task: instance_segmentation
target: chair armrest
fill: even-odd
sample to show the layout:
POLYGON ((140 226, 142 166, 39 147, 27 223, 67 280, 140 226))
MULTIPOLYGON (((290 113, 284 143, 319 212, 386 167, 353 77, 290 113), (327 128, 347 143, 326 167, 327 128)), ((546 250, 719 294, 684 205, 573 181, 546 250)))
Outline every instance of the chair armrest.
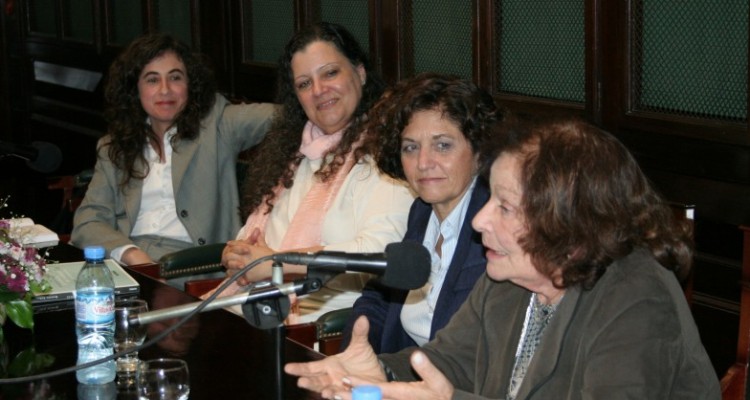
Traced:
POLYGON ((224 278, 209 278, 207 279, 198 279, 186 281, 184 284, 184 291, 189 294, 195 297, 200 297, 215 288, 223 282, 224 278))
POLYGON ((318 345, 318 349, 322 354, 329 355, 333 355, 339 353, 343 336, 343 331, 349 319, 352 312, 352 308, 345 308, 328 312, 320 316, 316 322, 316 333, 318 345))
POLYGON ((159 259, 160 269, 160 274, 162 278, 174 278, 213 272, 223 271, 224 267, 221 264, 221 258, 225 243, 217 243, 208 245, 195 247, 182 250, 164 255, 159 259))
POLYGON ((314 349, 317 335, 317 325, 314 323, 305 323, 301 324, 297 324, 289 325, 285 327, 287 337, 309 348, 314 349))
POLYGON ((342 309, 330 311, 322 315, 317 319, 316 323, 318 327, 318 339, 341 334, 347 323, 352 311, 352 308, 344 308, 342 309))
POLYGON ((161 278, 160 273, 160 265, 157 263, 147 263, 145 264, 140 264, 125 266, 126 270, 132 270, 148 276, 157 280, 161 278))
POLYGON ((339 352, 340 345, 344 328, 352 311, 351 307, 328 312, 320 316, 315 322, 290 325, 286 326, 286 333, 288 338, 292 339, 305 346, 314 349, 317 341, 317 350, 326 355, 333 355, 339 352))

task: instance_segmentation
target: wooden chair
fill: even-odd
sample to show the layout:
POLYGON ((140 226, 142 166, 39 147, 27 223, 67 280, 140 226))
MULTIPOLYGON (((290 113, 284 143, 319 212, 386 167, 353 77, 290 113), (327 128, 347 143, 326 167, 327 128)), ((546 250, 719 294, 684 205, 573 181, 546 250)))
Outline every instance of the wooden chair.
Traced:
POLYGON ((345 309, 336 310, 325 313, 314 322, 301 324, 290 325, 286 325, 287 337, 292 339, 308 347, 316 350, 325 355, 333 355, 339 353, 340 346, 343 336, 342 332, 346 324, 351 313, 351 308, 343 308, 345 309))
MULTIPOLYGON (((695 206, 691 204, 680 203, 676 202, 668 202, 676 218, 682 220, 689 220, 694 230, 695 226, 694 224, 695 214, 695 206)), ((689 305, 692 307, 694 274, 694 267, 685 278, 682 284, 686 299, 689 305)))
POLYGON ((741 282, 740 319, 736 358, 735 364, 730 367, 721 380, 722 400, 738 400, 750 398, 750 391, 748 385, 748 361, 750 361, 750 226, 741 226, 744 235, 743 248, 741 282))
POLYGON ((52 223, 49 228, 58 233, 61 243, 68 243, 70 238, 70 231, 72 230, 73 216, 76 210, 82 201, 89 183, 93 175, 93 170, 84 170, 78 174, 55 177, 50 179, 47 186, 48 190, 55 191, 62 190, 62 196, 60 210, 52 223))
POLYGON ((186 249, 167 254, 161 257, 158 261, 160 268, 160 277, 168 280, 173 279, 191 278, 184 283, 184 290, 192 295, 197 297, 216 287, 221 280, 207 276, 224 272, 224 268, 221 264, 221 258, 225 243, 215 243, 186 249))

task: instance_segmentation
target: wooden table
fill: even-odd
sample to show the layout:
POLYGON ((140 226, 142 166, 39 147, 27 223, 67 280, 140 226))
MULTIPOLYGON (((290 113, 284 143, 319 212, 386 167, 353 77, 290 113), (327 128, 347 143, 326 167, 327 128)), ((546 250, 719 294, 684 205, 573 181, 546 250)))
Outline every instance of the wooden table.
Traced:
MULTIPOLYGON (((276 371, 273 366, 277 354, 274 350, 274 332, 257 329, 251 326, 241 317, 223 310, 216 310, 200 314, 157 344, 140 352, 139 358, 175 357, 187 360, 190 372, 191 384, 190 399, 276 399, 276 371)), ((37 313, 35 317, 35 333, 15 327, 11 321, 5 324, 6 343, 0 349, 0 363, 7 362, 2 358, 12 359, 23 350, 33 349, 38 353, 44 353, 54 357, 54 363, 45 372, 75 365, 77 349, 72 308, 57 311, 37 313)), ((41 398, 77 398, 78 383, 73 372, 41 381, 21 384, 5 385, 0 389, 0 399, 41 398)), ((132 271, 132 275, 140 284, 140 297, 147 300, 151 309, 158 309, 197 301, 193 297, 140 273, 132 271)), ((302 361, 320 359, 322 355, 289 339, 284 339, 285 361, 302 361)), ((284 374, 283 385, 283 399, 318 399, 317 395, 298 389, 294 378, 284 374)), ((149 325, 149 338, 165 328, 168 324, 158 322, 149 325)), ((135 392, 120 388, 118 392, 117 399, 136 399, 135 392)))

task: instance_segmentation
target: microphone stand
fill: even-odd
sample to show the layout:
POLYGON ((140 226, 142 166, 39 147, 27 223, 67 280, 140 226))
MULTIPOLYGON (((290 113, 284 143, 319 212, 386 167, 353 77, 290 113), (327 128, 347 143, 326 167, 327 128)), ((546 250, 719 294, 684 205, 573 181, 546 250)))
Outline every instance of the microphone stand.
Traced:
MULTIPOLYGON (((271 331, 273 347, 275 351, 273 355, 273 364, 275 368, 276 395, 275 400, 284 400, 284 379, 283 368, 285 357, 285 343, 286 331, 283 319, 271 331)), ((283 284, 283 265, 278 262, 274 262, 272 266, 272 283, 276 285, 283 284)), ((286 310, 288 315, 290 305, 288 296, 283 298, 286 302, 286 310)))
MULTIPOLYGON (((290 304, 288 296, 275 298, 258 302, 248 302, 242 306, 243 314, 247 322, 254 327, 261 329, 268 333, 272 341, 271 366, 274 373, 274 378, 275 386, 273 391, 274 399, 279 400, 284 400, 284 379, 283 370, 285 346, 285 331, 284 322, 289 312, 290 304)), ((277 261, 272 264, 272 275, 271 284, 277 286, 283 284, 283 265, 277 261)))
MULTIPOLYGON (((284 296, 255 302, 251 301, 242 306, 244 316, 248 323, 257 328, 265 330, 269 333, 272 341, 272 366, 275 376, 274 399, 284 400, 284 376, 283 371, 285 352, 286 329, 284 322, 289 313, 290 303, 288 296, 284 296)), ((325 273, 309 273, 306 280, 304 294, 318 291, 333 274, 325 273)), ((277 286, 283 284, 283 267, 281 263, 275 261, 272 266, 272 276, 271 283, 277 286)))

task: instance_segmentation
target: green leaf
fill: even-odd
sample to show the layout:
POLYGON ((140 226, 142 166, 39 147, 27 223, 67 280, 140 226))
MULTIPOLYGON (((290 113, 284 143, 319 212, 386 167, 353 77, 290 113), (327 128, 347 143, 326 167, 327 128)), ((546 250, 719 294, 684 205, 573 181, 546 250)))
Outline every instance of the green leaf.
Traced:
POLYGON ((30 291, 26 294, 37 293, 44 293, 49 292, 52 288, 51 284, 45 279, 44 279, 40 282, 36 282, 38 281, 32 280, 30 282, 30 291))
POLYGON ((24 300, 16 300, 5 303, 5 304, 8 317, 17 325, 20 327, 28 329, 33 329, 34 325, 33 316, 33 309, 30 303, 24 300))
POLYGON ((44 369, 50 366, 54 363, 55 359, 55 357, 50 354, 46 353, 38 353, 35 362, 38 368, 43 369, 44 369))
POLYGON ((21 297, 18 293, 7 291, 0 290, 0 303, 3 303, 8 302, 13 300, 17 300, 21 297))
POLYGON ((13 359, 8 367, 8 371, 10 376, 27 376, 33 373, 34 369, 34 365, 35 351, 32 349, 27 349, 22 351, 13 359))
POLYGON ((46 353, 37 353, 33 347, 24 350, 17 355, 11 362, 8 368, 9 375, 18 377, 31 375, 39 372, 52 365, 54 361, 54 357, 46 353))

